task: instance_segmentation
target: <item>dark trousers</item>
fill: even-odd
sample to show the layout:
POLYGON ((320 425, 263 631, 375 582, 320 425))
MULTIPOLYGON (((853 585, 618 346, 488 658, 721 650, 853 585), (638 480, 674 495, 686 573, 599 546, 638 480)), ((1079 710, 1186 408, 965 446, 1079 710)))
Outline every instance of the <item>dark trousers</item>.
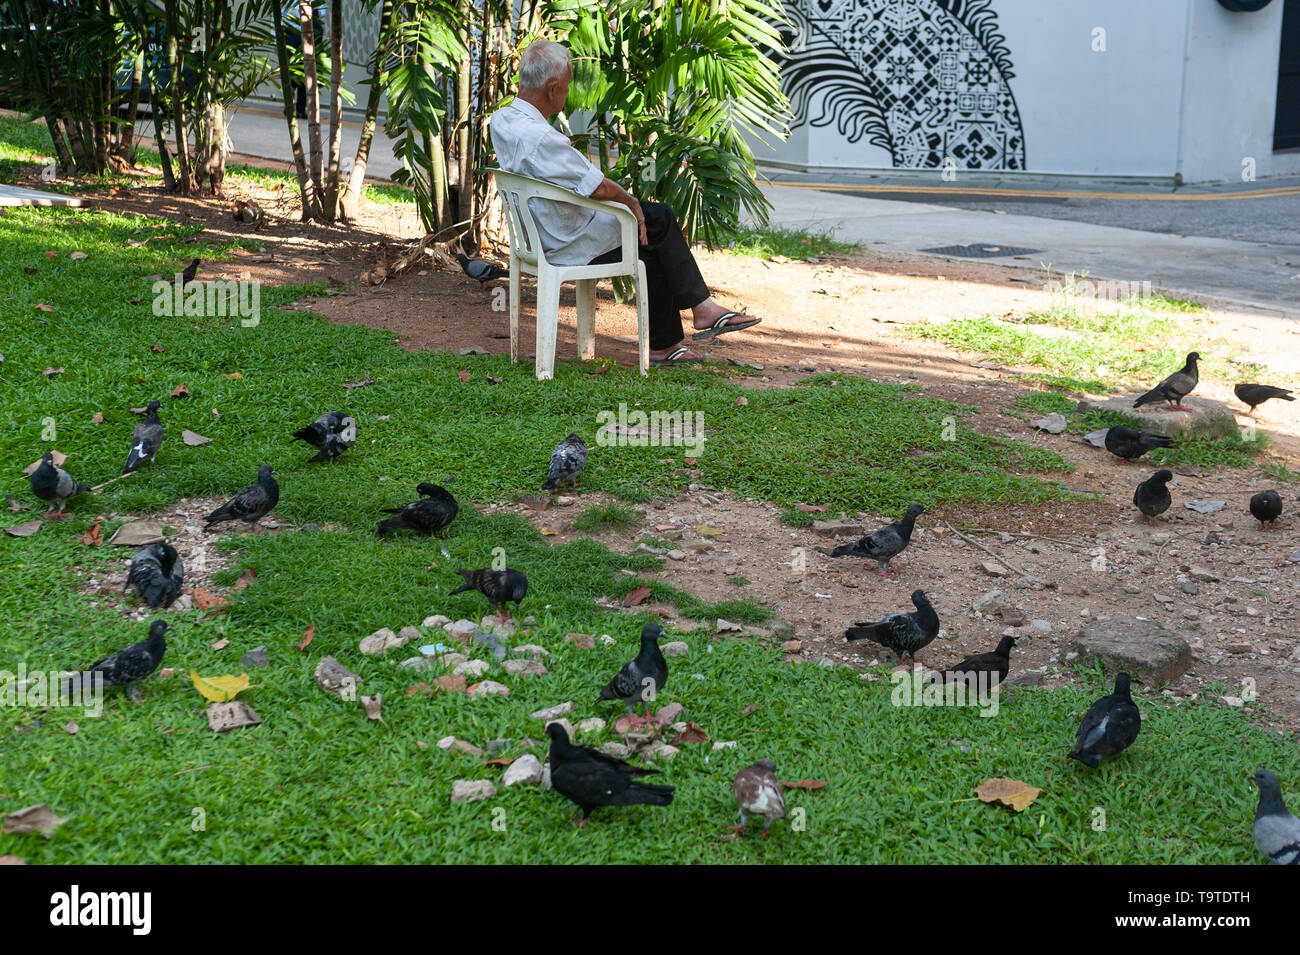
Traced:
MULTIPOLYGON (((651 351, 669 348, 684 340, 680 309, 692 308, 709 298, 709 292, 673 212, 667 204, 641 201, 641 206, 645 220, 649 245, 639 247, 639 257, 646 267, 651 351)), ((614 249, 597 257, 589 264, 605 264, 621 261, 621 249, 614 249)))

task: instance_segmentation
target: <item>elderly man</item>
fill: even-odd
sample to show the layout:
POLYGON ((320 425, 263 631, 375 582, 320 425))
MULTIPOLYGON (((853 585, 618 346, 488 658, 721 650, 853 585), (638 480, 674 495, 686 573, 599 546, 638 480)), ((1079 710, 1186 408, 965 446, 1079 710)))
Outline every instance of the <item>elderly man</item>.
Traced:
MULTIPOLYGON (((700 362, 701 356, 684 344, 680 308, 691 308, 696 341, 756 325, 760 320, 724 308, 712 299, 671 209, 662 203, 640 201, 610 179, 547 121, 562 109, 568 95, 573 73, 567 48, 555 42, 538 40, 529 45, 520 56, 520 91, 511 104, 493 113, 490 124, 491 135, 501 169, 556 184, 593 199, 615 201, 628 206, 638 222, 641 260, 645 263, 648 285, 651 363, 661 366, 700 362)), ((563 265, 594 264, 620 261, 620 229, 615 216, 549 200, 535 200, 533 212, 548 259, 563 265)))

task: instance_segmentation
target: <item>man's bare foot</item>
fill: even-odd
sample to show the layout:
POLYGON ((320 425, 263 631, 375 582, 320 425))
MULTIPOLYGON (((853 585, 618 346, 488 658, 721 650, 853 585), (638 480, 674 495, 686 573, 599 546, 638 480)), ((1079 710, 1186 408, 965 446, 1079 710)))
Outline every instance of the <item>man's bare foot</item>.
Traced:
MULTIPOLYGON (((730 311, 720 304, 709 298, 692 309, 693 327, 698 331, 711 328, 718 318, 730 311)), ((728 322, 727 325, 737 325, 755 321, 754 317, 740 313, 734 313, 728 322)))

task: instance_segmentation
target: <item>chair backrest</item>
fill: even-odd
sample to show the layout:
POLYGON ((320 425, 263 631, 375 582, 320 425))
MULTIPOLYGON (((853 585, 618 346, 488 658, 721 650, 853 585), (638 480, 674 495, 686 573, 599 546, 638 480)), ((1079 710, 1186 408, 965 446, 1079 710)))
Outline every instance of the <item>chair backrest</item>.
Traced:
POLYGON ((517 257, 534 266, 545 263, 545 252, 541 244, 536 224, 528 203, 531 198, 541 198, 572 202, 580 198, 577 194, 550 183, 498 169, 491 169, 498 193, 502 196, 512 250, 517 257))

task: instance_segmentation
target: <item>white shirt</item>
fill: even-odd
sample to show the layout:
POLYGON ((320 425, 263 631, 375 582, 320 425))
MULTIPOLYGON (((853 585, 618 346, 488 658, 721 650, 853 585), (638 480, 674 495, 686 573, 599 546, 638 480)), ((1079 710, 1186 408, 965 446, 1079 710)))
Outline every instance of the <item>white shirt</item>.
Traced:
MULTIPOLYGON (((500 168, 506 171, 549 182, 588 198, 605 178, 603 171, 572 146, 568 138, 550 124, 534 106, 517 97, 511 104, 494 112, 489 120, 491 136, 500 168)), ((585 265, 597 256, 620 246, 621 234, 618 221, 614 215, 551 200, 533 199, 530 206, 547 259, 557 265, 585 265)))

